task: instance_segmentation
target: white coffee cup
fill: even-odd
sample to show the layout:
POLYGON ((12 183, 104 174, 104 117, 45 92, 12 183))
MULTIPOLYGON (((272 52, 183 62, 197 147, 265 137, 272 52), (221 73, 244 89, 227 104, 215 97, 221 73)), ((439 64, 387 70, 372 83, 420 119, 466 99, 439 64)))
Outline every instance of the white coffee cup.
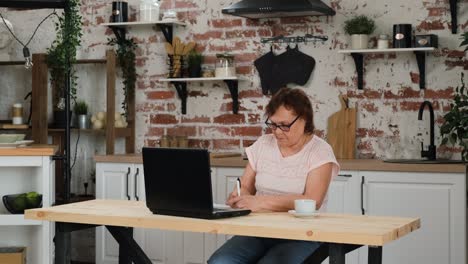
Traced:
POLYGON ((316 201, 311 199, 299 199, 294 201, 295 209, 296 213, 303 214, 310 214, 315 213, 316 209, 316 201))

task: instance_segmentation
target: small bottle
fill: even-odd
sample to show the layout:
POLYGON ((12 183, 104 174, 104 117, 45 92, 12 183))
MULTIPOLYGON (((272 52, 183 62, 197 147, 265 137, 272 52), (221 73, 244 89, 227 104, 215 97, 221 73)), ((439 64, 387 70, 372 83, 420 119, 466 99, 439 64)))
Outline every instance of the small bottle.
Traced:
POLYGON ((383 34, 379 35, 379 37, 377 47, 379 49, 388 49, 389 47, 389 40, 388 35, 384 34, 383 34))
POLYGON ((12 123, 15 125, 19 125, 23 124, 23 107, 21 103, 15 103, 12 108, 12 123))
POLYGON ((159 21, 159 9, 160 7, 159 0, 140 0, 140 6, 139 4, 140 14, 140 21, 150 22, 159 21))

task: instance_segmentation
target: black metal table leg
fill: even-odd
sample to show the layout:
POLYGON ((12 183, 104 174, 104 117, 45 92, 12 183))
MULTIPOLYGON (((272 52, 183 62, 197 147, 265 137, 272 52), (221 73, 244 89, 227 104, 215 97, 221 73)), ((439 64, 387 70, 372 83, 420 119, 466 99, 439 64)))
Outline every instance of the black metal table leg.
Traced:
POLYGON ((70 223, 56 222, 56 229, 55 236, 53 240, 55 245, 55 264, 71 264, 71 247, 70 243, 71 239, 71 232, 89 228, 95 228, 97 225, 80 224, 70 223))
POLYGON ((133 228, 122 227, 110 226, 106 226, 106 227, 119 244, 119 264, 129 264, 133 262, 135 264, 152 264, 151 260, 148 257, 136 242, 133 238, 132 233, 133 228))
POLYGON ((344 244, 329 243, 329 263, 332 264, 345 264, 345 251, 344 244))
POLYGON ((382 264, 382 247, 380 246, 369 246, 368 257, 368 264, 382 264))

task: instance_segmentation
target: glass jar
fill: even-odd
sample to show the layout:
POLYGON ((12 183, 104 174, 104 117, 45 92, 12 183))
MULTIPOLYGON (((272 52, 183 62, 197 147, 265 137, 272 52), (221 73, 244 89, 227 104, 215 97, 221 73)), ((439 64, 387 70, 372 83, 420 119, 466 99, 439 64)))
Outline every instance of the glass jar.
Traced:
POLYGON ((160 5, 159 0, 140 0, 140 6, 139 4, 140 14, 140 21, 147 22, 159 21, 159 13, 160 5))
POLYGON ((15 103, 12 108, 12 123, 16 125, 20 125, 23 124, 23 107, 21 103, 15 103))
POLYGON ((235 69, 234 56, 230 54, 226 53, 222 53, 224 54, 217 54, 216 57, 217 57, 216 64, 215 73, 215 77, 221 78, 226 77, 235 77, 236 74, 235 69))
POLYGON ((379 35, 379 37, 377 47, 379 49, 388 49, 389 47, 389 39, 388 35, 384 34, 383 34, 379 35))

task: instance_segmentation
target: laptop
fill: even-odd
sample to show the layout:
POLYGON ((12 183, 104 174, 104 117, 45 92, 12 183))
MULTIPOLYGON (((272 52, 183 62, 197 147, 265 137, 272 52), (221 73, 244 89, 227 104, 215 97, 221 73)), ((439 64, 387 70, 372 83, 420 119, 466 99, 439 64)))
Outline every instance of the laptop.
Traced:
POLYGON ((213 203, 211 177, 210 159, 209 152, 204 149, 164 148, 157 148, 143 147, 143 163, 145 184, 146 202, 147 207, 155 214, 208 219, 216 219, 246 215, 250 213, 250 210, 242 209, 233 209, 229 207, 219 208, 214 208, 213 203))

